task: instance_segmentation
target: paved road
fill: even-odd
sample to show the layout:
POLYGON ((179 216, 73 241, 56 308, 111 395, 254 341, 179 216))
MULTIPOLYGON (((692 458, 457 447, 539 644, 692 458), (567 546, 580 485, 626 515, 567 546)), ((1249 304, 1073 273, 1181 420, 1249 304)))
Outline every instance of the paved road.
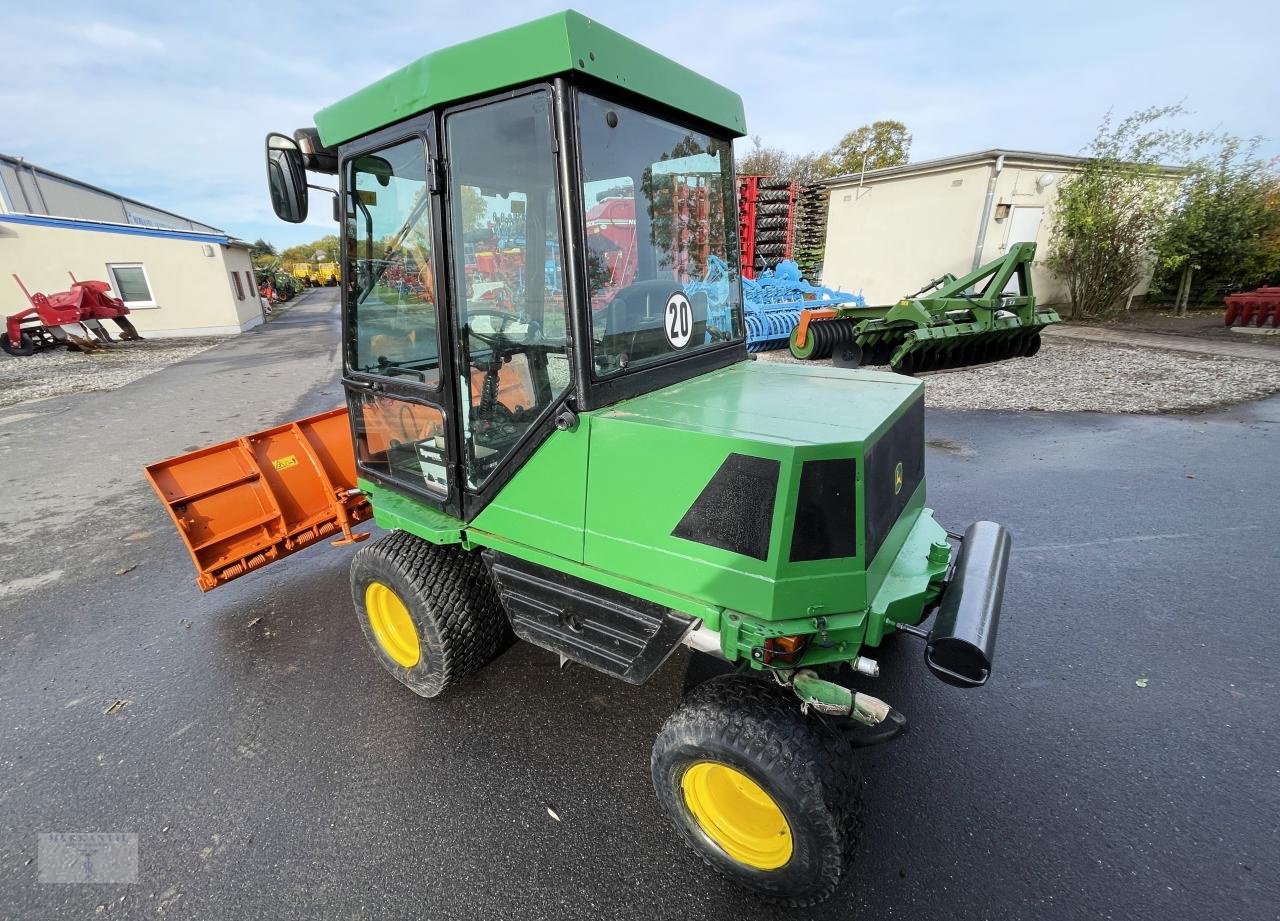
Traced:
MULTIPOLYGON (((346 594, 347 551, 314 549, 204 596, 193 587, 188 561, 137 471, 142 462, 336 403, 334 311, 324 291, 267 327, 109 394, 46 401, 0 417, 0 454, 8 502, 0 565, 0 918, 551 918, 768 917, 770 913, 693 862, 657 813, 646 770, 651 739, 680 696, 682 659, 673 660, 647 687, 629 688, 521 644, 448 698, 423 702, 384 676, 365 649, 346 594), (137 832, 142 873, 136 886, 37 884, 36 835, 44 831, 137 832)), ((981 692, 952 690, 928 676, 909 642, 884 655, 876 692, 911 716, 911 733, 891 746, 864 752, 869 825, 852 880, 812 917, 1275 919, 1280 899, 1275 823, 1280 811, 1276 582, 1280 400, 1190 418, 936 412, 929 416, 931 501, 954 527, 986 515, 1011 525, 1018 541, 996 676, 981 692)))

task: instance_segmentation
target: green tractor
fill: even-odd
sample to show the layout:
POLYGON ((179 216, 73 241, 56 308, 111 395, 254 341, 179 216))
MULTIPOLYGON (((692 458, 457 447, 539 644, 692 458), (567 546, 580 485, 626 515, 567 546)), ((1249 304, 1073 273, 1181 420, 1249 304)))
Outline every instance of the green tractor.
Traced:
POLYGON ((342 247, 342 338, 346 408, 226 445, 225 489, 300 494, 291 477, 321 477, 332 517, 298 515, 261 548, 250 539, 295 514, 293 501, 227 502, 195 473, 213 449, 148 468, 210 588, 340 529, 346 544, 368 537, 350 528, 369 515, 389 533, 355 552, 350 581, 358 621, 379 663, 421 697, 440 695, 497 656, 515 637, 633 684, 645 682, 682 643, 720 672, 695 686, 658 734, 650 763, 658 800, 684 841, 716 871, 791 906, 825 899, 843 877, 861 825, 856 748, 890 739, 906 725, 902 713, 863 689, 879 674, 874 650, 899 633, 921 639, 926 666, 947 684, 977 688, 989 678, 1011 540, 1001 525, 978 521, 962 535, 945 531, 925 505, 923 384, 889 372, 753 362, 744 343, 733 141, 747 130, 737 94, 575 12, 564 12, 428 55, 316 114, 315 127, 267 138, 268 185, 276 215, 293 223, 307 219, 307 170, 336 174, 342 247), (250 516, 217 534, 221 515, 250 516))

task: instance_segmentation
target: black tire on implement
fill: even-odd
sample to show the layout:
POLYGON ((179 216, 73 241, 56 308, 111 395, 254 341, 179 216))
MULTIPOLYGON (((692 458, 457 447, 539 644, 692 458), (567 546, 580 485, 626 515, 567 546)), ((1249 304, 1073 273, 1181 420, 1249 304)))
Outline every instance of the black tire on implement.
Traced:
POLYGON ((759 677, 736 674, 715 678, 697 687, 664 725, 655 742, 650 766, 657 796, 683 839, 707 864, 734 882, 757 890, 787 906, 800 907, 815 904, 829 897, 838 885, 862 831, 860 777, 848 742, 835 730, 801 714, 797 698, 788 690, 759 677), (738 861, 710 839, 690 810, 683 791, 684 774, 694 765, 708 761, 727 765, 748 776, 770 796, 783 813, 791 832, 793 848, 789 861, 777 869, 763 870, 738 861))
POLYGON ((479 553, 466 551, 457 545, 435 545, 404 531, 395 531, 358 551, 353 558, 350 576, 353 600, 363 634, 385 668, 414 693, 427 698, 438 696, 450 686, 483 667, 514 642, 510 626, 487 569, 479 553), (366 589, 375 580, 389 587, 405 605, 417 631, 421 653, 418 663, 407 669, 390 657, 374 635, 366 605, 366 589))
POLYGON ((22 332, 17 344, 12 343, 7 333, 0 333, 0 348, 6 353, 14 356, 23 357, 32 355, 36 349, 33 339, 26 332, 22 332))

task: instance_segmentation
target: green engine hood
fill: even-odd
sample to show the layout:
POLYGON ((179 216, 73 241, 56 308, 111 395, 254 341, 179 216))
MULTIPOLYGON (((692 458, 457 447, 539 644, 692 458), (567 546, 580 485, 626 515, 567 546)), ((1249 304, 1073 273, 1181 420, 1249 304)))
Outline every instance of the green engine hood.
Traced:
POLYGON ((665 604, 672 595, 773 620, 801 617, 816 609, 831 613, 866 610, 923 508, 923 386, 916 380, 889 373, 746 361, 582 416, 577 431, 554 433, 470 526, 473 539, 536 560, 548 554, 585 566, 585 573, 611 574, 662 589, 665 604))
POLYGON ((845 445, 873 440, 903 406, 923 393, 923 385, 916 380, 888 372, 846 370, 810 364, 747 361, 633 399, 599 413, 598 421, 654 425, 769 445, 799 447, 845 445))

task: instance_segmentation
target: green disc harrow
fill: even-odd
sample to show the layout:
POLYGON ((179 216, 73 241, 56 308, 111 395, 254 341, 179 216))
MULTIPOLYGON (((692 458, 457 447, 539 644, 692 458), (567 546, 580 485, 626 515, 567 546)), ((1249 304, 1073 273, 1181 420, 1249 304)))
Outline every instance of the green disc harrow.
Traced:
POLYGON ((793 356, 802 360, 830 358, 838 366, 885 365, 906 374, 971 366, 1018 357, 1032 357, 1040 348, 1042 328, 1061 320, 1054 310, 1036 306, 1029 269, 1036 250, 1034 243, 1017 243, 1004 256, 960 278, 947 274, 890 307, 845 307, 803 311, 789 342, 793 356))

